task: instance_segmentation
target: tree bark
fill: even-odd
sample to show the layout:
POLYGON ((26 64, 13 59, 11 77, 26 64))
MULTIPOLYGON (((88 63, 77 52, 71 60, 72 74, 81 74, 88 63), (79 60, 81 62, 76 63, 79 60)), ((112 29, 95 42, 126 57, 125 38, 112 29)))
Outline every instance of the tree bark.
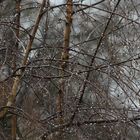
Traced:
MULTIPOLYGON (((64 123, 63 105, 64 104, 63 102, 65 90, 66 79, 64 77, 66 68, 67 70, 68 68, 69 52, 70 35, 71 31, 72 22, 73 6, 73 2, 72 0, 68 0, 66 6, 66 18, 64 32, 64 38, 63 49, 61 55, 61 61, 60 68, 61 68, 60 72, 60 76, 62 77, 59 82, 60 87, 57 98, 57 104, 58 120, 58 124, 61 125, 64 123)), ((62 130, 60 130, 59 137, 61 140, 62 138, 62 130)))
MULTIPOLYGON (((30 53, 31 47, 32 49, 32 44, 34 40, 39 24, 43 14, 42 15, 43 11, 43 10, 45 6, 46 0, 43 0, 41 5, 40 8, 37 18, 35 22, 34 28, 33 28, 28 42, 24 56, 24 58, 23 58, 21 66, 24 69, 20 69, 19 73, 15 78, 12 88, 11 94, 8 99, 7 106, 10 106, 14 104, 15 99, 17 92, 19 86, 21 81, 21 78, 24 74, 25 69, 28 62, 28 58, 30 53)), ((15 140, 16 134, 16 129, 15 126, 16 128, 15 124, 16 126, 16 121, 15 116, 12 121, 12 140, 15 140)), ((8 110, 8 108, 6 108, 0 112, 0 118, 3 118, 4 117, 8 110)), ((19 25, 18 23, 17 31, 16 33, 18 39, 19 34, 18 27, 19 29, 19 25)), ((21 10, 19 9, 18 9, 20 5, 19 1, 20 2, 19 0, 17 3, 17 10, 21 10)), ((16 21, 18 22, 20 21, 19 18, 18 16, 16 21)))

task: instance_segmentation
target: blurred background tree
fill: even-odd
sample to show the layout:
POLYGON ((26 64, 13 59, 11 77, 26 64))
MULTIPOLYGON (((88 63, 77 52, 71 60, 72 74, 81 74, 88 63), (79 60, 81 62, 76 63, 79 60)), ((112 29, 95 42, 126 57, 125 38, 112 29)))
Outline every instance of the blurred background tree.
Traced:
POLYGON ((140 70, 139 61, 139 47, 140 3, 138 0, 132 0, 128 1, 124 0, 86 0, 82 1, 70 0, 59 1, 49 0, 44 1, 36 0, 15 0, 11 1, 7 0, 2 0, 0 3, 0 68, 0 78, 3 76, 3 67, 6 66, 10 72, 6 79, 0 79, 0 110, 1 112, 8 107, 5 114, 1 116, 0 123, 0 134, 4 139, 39 140, 56 140, 61 139, 68 140, 93 140, 91 139, 100 140, 125 139, 129 140, 138 139, 140 134, 139 129, 140 89, 139 85, 140 79, 139 74, 140 70), (15 81, 18 76, 19 82, 14 100, 10 106, 8 104, 11 96, 15 81), (27 56, 26 64, 22 64, 26 56, 27 50, 30 52, 27 56), (16 121, 13 121, 12 115, 17 117, 16 121), (39 10, 42 5, 43 7, 42 11, 39 10), (30 50, 28 43, 31 43, 30 50), (43 6, 42 2, 46 4, 43 6))

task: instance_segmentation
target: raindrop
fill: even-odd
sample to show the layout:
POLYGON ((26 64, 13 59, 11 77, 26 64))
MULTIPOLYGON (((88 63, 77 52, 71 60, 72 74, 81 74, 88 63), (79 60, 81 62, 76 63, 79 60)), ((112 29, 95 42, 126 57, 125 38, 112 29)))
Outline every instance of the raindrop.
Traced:
POLYGON ((90 123, 90 126, 94 125, 92 124, 94 123, 90 123))
POLYGON ((106 128, 106 125, 103 125, 104 128, 106 128))

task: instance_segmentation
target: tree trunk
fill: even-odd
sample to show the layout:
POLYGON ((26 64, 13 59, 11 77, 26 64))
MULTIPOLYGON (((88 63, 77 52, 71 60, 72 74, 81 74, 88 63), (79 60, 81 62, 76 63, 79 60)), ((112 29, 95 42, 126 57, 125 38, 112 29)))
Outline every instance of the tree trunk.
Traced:
MULTIPOLYGON (((62 77, 59 82, 60 87, 57 98, 57 106, 58 120, 58 124, 61 125, 64 123, 64 115, 63 104, 64 104, 63 102, 65 90, 66 83, 66 79, 64 77, 66 68, 67 70, 68 68, 69 52, 70 35, 71 31, 72 20, 73 8, 73 2, 72 0, 68 0, 66 6, 66 17, 64 33, 64 39, 63 48, 61 56, 61 61, 60 68, 61 68, 60 72, 60 76, 62 77)), ((62 140, 62 130, 60 130, 59 137, 60 138, 57 138, 62 140)))

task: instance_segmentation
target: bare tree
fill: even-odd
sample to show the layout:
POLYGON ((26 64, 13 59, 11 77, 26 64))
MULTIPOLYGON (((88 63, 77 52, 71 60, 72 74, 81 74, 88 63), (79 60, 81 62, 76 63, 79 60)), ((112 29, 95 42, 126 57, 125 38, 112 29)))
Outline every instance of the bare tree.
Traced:
POLYGON ((139 102, 140 98, 139 75, 140 70, 139 61, 139 8, 139 0, 124 1, 126 0, 114 0, 108 1, 104 0, 88 1, 76 1, 68 0, 57 3, 47 0, 35 0, 31 1, 25 0, 18 0, 12 1, 4 0, 0 2, 1 11, 0 9, 0 98, 0 134, 3 139, 50 140, 56 140, 60 139, 73 140, 82 139, 80 140, 105 139, 138 139, 140 134, 139 131, 139 110, 140 106, 139 102))

